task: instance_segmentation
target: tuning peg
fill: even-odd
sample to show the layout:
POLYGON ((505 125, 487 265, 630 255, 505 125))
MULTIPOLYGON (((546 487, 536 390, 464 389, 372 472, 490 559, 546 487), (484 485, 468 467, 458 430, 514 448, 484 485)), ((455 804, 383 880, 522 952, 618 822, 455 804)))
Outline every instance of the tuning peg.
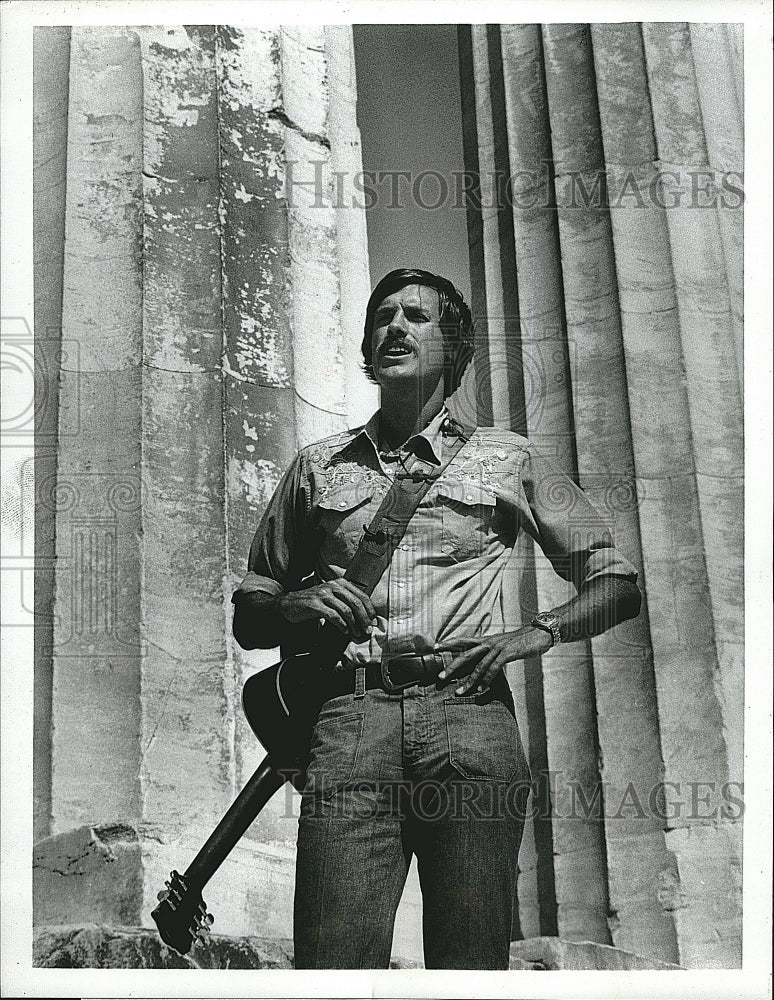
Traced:
POLYGON ((168 898, 169 894, 168 890, 162 890, 157 893, 157 901, 162 902, 168 898))
POLYGON ((204 945, 208 944, 210 939, 210 932, 208 927, 198 926, 193 936, 199 944, 204 945))
POLYGON ((208 927, 214 923, 214 915, 208 912, 204 914, 204 918, 207 923, 208 927))

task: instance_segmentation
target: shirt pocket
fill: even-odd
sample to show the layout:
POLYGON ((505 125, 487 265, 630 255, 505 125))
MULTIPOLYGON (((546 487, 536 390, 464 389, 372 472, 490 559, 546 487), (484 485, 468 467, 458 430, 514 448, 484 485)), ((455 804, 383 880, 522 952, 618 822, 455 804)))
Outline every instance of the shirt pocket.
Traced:
POLYGON ((514 716, 507 706, 498 699, 484 703, 451 701, 444 704, 450 764, 463 778, 512 782, 530 780, 530 772, 521 741, 518 725, 514 716))
POLYGON ((496 496, 476 482, 459 479, 451 479, 439 483, 436 494, 438 507, 441 513, 441 547, 444 554, 456 563, 478 557, 485 551, 496 507, 496 496))
POLYGON ((352 559, 363 532, 364 525, 368 524, 372 518, 376 508, 370 509, 374 502, 381 499, 380 495, 375 495, 372 487, 367 487, 363 484, 357 483, 332 489, 318 502, 317 507, 320 526, 322 530, 322 538, 320 554, 325 563, 346 568, 352 559))

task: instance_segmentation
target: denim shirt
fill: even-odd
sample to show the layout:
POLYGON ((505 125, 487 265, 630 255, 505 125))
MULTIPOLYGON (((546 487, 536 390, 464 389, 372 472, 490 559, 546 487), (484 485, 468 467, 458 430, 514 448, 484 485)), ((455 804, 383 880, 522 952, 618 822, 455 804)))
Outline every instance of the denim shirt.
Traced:
MULTIPOLYGON (((517 434, 500 428, 478 427, 424 497, 388 567, 371 595, 378 626, 364 643, 349 643, 344 658, 351 663, 378 662, 385 644, 389 653, 442 651, 449 639, 506 631, 502 602, 503 585, 517 587, 517 576, 506 571, 516 539, 523 529, 538 543, 557 573, 579 589, 591 580, 607 573, 637 579, 636 569, 616 549, 606 523, 580 488, 517 434)), ((443 409, 422 433, 410 438, 391 462, 378 454, 378 411, 365 426, 333 435, 301 450, 279 484, 258 527, 250 550, 247 574, 236 592, 261 591, 275 596, 302 587, 312 574, 316 583, 343 576, 364 530, 372 519, 390 485, 395 469, 431 473, 444 463, 456 435, 443 409)))

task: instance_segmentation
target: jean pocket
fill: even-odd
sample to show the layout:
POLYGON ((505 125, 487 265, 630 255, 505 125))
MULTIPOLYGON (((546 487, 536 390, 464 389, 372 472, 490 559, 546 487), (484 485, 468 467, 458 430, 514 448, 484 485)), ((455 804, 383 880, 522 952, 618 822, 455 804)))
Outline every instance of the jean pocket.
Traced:
POLYGON ((440 485, 437 494, 441 513, 442 533, 441 546, 444 553, 455 561, 462 561, 481 555, 485 549, 487 537, 490 532, 496 505, 496 497, 476 483, 457 480, 450 480, 440 485))
POLYGON ((354 774, 364 725, 364 712, 339 711, 334 707, 335 699, 324 709, 313 730, 304 792, 318 797, 329 798, 339 789, 351 781, 354 774))
POLYGON ((496 700, 483 704, 467 701, 462 703, 447 702, 444 706, 445 711, 450 765, 465 778, 511 782, 529 779, 529 769, 524 752, 516 719, 502 702, 496 700))

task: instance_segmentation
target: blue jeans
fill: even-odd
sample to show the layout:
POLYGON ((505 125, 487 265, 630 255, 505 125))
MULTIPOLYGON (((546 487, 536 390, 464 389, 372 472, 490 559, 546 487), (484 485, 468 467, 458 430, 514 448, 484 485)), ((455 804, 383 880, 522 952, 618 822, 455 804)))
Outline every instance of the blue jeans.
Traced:
POLYGON ((395 916, 413 853, 416 857, 423 899, 423 941, 426 968, 507 969, 518 857, 530 777, 506 680, 501 675, 491 691, 480 697, 454 695, 456 684, 415 686, 395 695, 379 690, 333 698, 324 704, 313 734, 299 823, 294 919, 295 968, 386 968, 389 964, 395 916))

